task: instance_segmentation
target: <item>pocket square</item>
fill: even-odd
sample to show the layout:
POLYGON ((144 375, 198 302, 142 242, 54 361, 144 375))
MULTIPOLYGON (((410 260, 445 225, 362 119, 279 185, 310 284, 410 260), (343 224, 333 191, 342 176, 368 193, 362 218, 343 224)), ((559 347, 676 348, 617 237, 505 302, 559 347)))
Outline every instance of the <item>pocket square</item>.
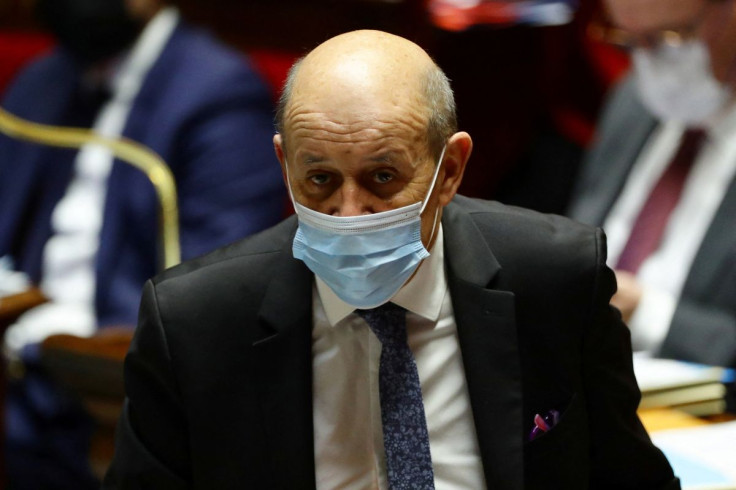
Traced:
POLYGON ((560 413, 556 410, 551 410, 542 415, 538 414, 534 415, 534 426, 530 432, 528 437, 528 441, 532 441, 541 435, 549 431, 559 422, 560 413))

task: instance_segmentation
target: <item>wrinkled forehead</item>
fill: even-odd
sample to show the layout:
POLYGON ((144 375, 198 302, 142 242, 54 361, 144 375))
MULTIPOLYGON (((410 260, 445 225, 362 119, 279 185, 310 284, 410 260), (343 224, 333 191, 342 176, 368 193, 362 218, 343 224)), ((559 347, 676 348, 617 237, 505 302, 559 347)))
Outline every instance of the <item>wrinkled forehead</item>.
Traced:
POLYGON ((385 137, 416 139, 419 134, 425 139, 430 115, 422 78, 414 72, 404 69, 385 70, 385 66, 377 68, 375 63, 368 62, 363 58, 346 57, 327 66, 302 66, 294 83, 290 100, 284 115, 284 128, 287 138, 317 135, 334 138, 339 141, 364 140, 369 134, 376 138, 385 137))
POLYGON ((327 82, 320 81, 318 86, 295 90, 285 113, 285 125, 288 131, 294 124, 307 118, 314 119, 322 119, 345 125, 366 124, 375 121, 389 122, 393 120, 400 121, 407 118, 420 119, 425 129, 429 118, 429 109, 423 92, 407 87, 402 87, 397 83, 394 89, 361 84, 342 83, 328 80, 327 82))
POLYGON ((427 134, 427 115, 422 111, 414 110, 414 106, 407 104, 399 105, 363 104, 367 97, 358 97, 341 105, 338 100, 333 104, 326 102, 322 104, 313 102, 308 99, 301 102, 297 98, 287 116, 286 145, 295 157, 304 152, 309 154, 354 155, 375 156, 388 153, 404 153, 414 159, 426 154, 429 148, 427 134))
POLYGON ((604 0, 611 19, 617 26, 630 31, 643 34, 654 31, 679 28, 690 24, 696 20, 702 13, 707 4, 716 0, 604 0))

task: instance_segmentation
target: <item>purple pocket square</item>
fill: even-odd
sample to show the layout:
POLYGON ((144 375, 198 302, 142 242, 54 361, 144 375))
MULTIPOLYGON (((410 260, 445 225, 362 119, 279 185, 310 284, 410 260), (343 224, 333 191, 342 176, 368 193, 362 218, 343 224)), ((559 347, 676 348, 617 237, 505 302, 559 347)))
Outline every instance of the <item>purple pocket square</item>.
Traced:
POLYGON ((551 410, 542 415, 536 414, 534 418, 534 426, 530 432, 528 437, 528 441, 532 441, 538 437, 552 429, 558 423, 560 414, 557 410, 551 410))

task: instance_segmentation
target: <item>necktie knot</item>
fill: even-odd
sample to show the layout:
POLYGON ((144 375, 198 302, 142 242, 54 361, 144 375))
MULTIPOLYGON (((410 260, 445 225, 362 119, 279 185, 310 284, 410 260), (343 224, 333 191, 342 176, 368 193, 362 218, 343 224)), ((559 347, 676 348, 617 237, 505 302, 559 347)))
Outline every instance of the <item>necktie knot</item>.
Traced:
POLYGON ((362 317, 368 324, 382 345, 393 342, 406 342, 406 329, 405 320, 406 310, 402 307, 390 302, 388 302, 375 308, 366 310, 356 310, 356 314, 362 317))
POLYGON ((684 132, 681 138, 680 145, 676 154, 673 160, 678 164, 688 168, 691 166, 707 137, 706 131, 698 128, 699 129, 689 129, 684 132))

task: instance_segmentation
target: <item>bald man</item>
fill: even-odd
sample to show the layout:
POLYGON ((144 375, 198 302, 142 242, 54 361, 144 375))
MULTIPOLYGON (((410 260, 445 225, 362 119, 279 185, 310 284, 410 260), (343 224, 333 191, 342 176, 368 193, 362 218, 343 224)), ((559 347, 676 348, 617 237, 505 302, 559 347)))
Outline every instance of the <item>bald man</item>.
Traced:
POLYGON ((457 131, 453 96, 445 75, 417 45, 380 31, 357 31, 335 37, 316 48, 292 69, 281 100, 274 146, 298 215, 261 234, 164 273, 145 286, 138 330, 126 362, 127 399, 119 424, 115 457, 105 482, 105 488, 304 489, 442 488, 447 489, 678 489, 679 484, 663 455, 653 446, 635 414, 640 395, 632 371, 628 331, 608 302, 615 289, 614 275, 605 266, 605 244, 602 232, 558 218, 455 196, 473 145, 469 134, 457 131))

